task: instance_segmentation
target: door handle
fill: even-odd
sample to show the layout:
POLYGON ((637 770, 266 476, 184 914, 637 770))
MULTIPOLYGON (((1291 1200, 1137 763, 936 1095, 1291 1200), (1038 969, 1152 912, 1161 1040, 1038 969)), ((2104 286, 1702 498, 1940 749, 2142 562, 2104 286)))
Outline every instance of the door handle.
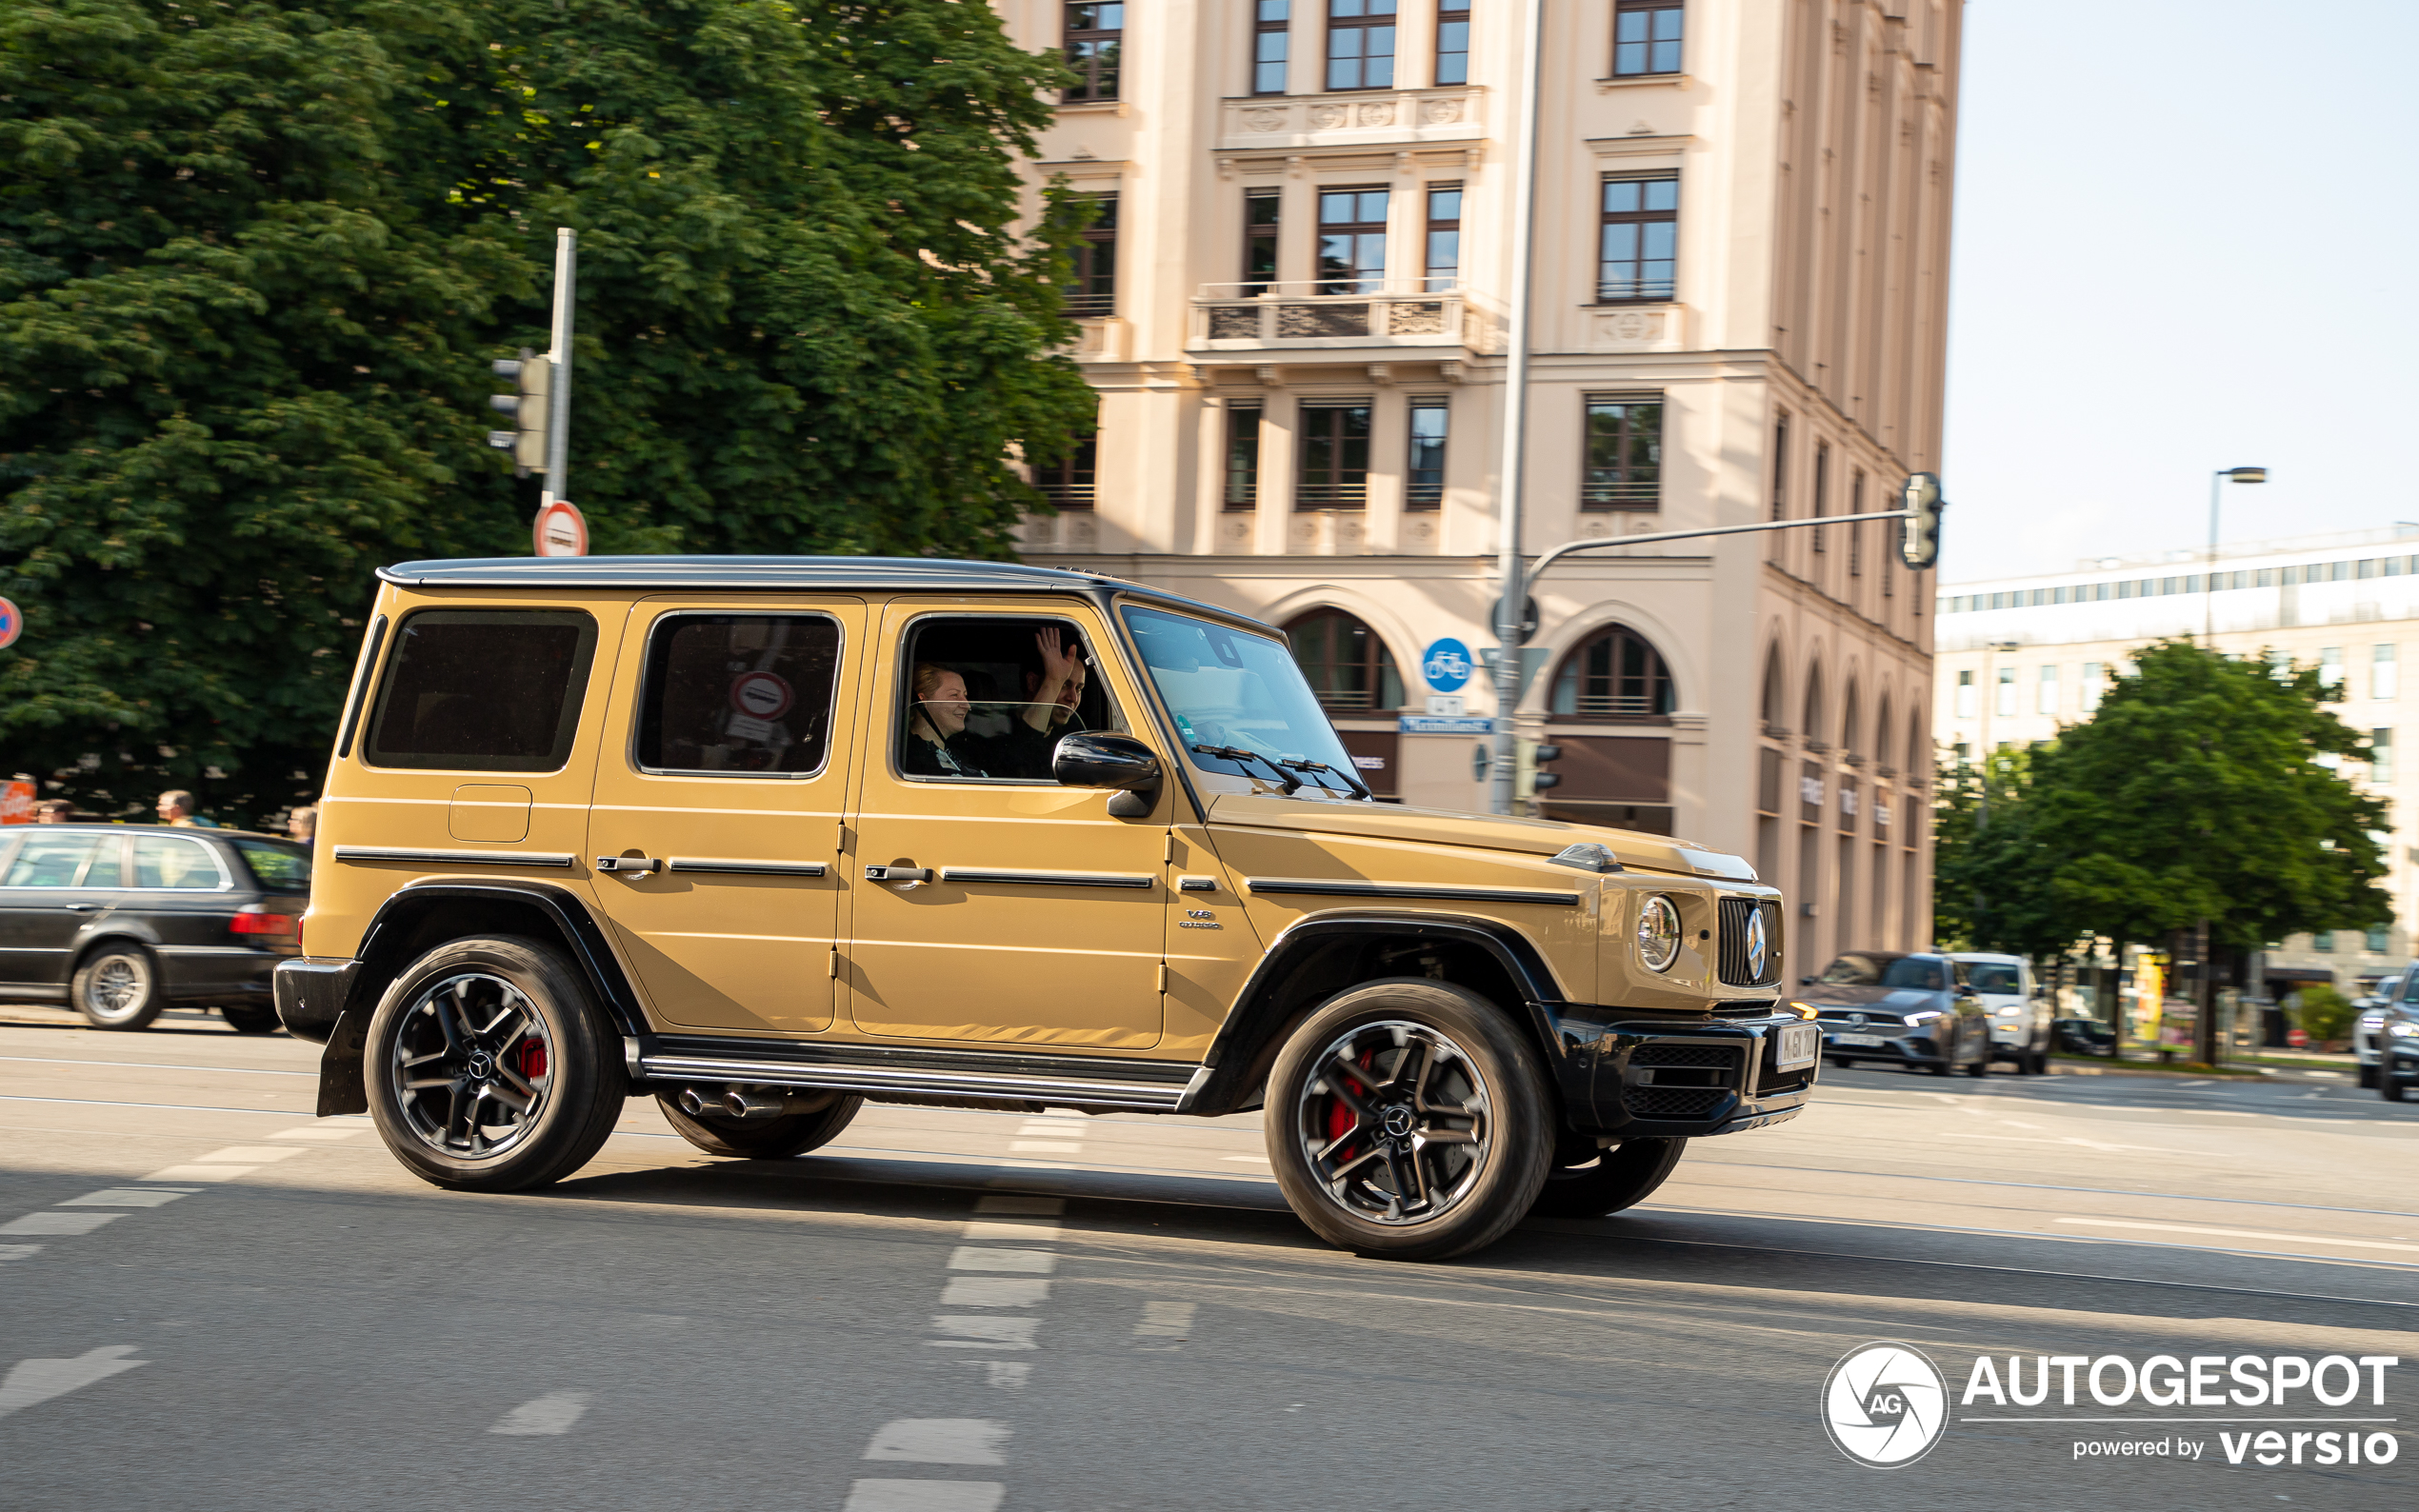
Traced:
POLYGON ((897 865, 869 865, 865 869, 866 881, 913 885, 930 882, 932 876, 931 868, 897 865))
POLYGON ((650 873, 660 868, 662 862, 643 857, 599 856, 595 858, 595 869, 600 872, 638 875, 650 873))
POLYGON ((95 911, 103 908, 108 905, 90 902, 71 902, 63 905, 68 911, 85 912, 95 911))

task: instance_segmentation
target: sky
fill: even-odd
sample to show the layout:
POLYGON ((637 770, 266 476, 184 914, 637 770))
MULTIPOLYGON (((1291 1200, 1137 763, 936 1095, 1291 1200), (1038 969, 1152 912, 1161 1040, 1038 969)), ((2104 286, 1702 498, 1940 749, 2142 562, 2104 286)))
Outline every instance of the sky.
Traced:
POLYGON ((2238 465, 2269 468, 2268 485, 2226 487, 2222 540, 2239 542, 2419 521, 2419 94, 2409 71, 2419 49, 2419 7, 2405 0, 2349 0, 2328 6, 2218 0, 1970 0, 1965 10, 1963 97, 1952 251, 1941 583, 2071 569, 2081 558, 2201 547, 2207 541, 2210 473, 2238 465))

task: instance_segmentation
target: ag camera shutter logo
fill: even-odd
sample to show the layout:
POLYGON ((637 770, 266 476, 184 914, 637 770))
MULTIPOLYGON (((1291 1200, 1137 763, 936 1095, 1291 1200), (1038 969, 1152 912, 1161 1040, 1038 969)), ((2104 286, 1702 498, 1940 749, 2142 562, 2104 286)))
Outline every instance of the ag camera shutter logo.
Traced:
POLYGON ((1928 1358, 1910 1346, 1893 1342, 1875 1342, 1852 1350, 1833 1367, 1823 1389, 1822 1407, 1825 1424, 1834 1443, 1847 1458, 1872 1468, 1893 1468, 1917 1462, 1936 1444, 1946 1428, 1949 1391, 1943 1377, 1928 1358))

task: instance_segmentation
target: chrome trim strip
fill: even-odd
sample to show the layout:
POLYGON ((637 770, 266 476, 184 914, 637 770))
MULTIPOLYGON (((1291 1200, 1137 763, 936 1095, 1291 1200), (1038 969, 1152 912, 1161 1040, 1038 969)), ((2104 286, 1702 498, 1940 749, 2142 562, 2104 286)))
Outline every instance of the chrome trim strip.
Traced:
POLYGON ((1577 905, 1585 901, 1582 893, 1520 889, 1390 884, 1310 879, 1249 878, 1246 885, 1256 895, 1320 895, 1386 900, 1430 900, 1577 905))
POLYGON ((160 954, 173 956, 230 956, 249 957, 272 955, 270 950, 239 946, 194 945, 156 945, 150 947, 160 954))
POLYGON ((391 863, 426 863, 441 865, 473 865, 572 868, 577 859, 569 853, 464 851, 340 845, 333 847, 334 858, 341 862, 391 863))
POLYGON ((1002 870, 943 867, 938 874, 943 883, 954 883, 1050 886, 1070 886, 1148 889, 1156 880, 1149 874, 1107 874, 1002 870))
POLYGON ((1187 1086, 1008 1074, 744 1060, 726 1060, 672 1055, 644 1055, 638 1064, 644 1075, 656 1079, 830 1087, 878 1095, 885 1092, 1050 1101, 1056 1104, 1174 1111, 1201 1078, 1200 1071, 1187 1086))
POLYGON ((756 875, 819 877, 826 875, 829 869, 827 864, 674 857, 667 860, 667 871, 733 875, 756 875))

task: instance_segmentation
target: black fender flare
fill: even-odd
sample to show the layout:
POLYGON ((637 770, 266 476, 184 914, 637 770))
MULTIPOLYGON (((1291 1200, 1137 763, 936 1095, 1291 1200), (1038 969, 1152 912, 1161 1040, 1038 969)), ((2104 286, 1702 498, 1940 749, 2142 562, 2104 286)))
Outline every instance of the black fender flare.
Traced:
POLYGON ((1294 1012, 1279 993, 1288 974, 1311 955, 1341 938, 1425 939, 1471 945, 1485 952, 1503 969, 1522 1001, 1503 1005, 1521 1019, 1553 1075, 1566 1051, 1558 1029, 1564 999, 1550 966, 1534 943, 1511 926, 1490 920, 1354 908, 1315 914, 1296 922, 1272 941, 1239 995, 1204 1059, 1210 1074, 1187 1102, 1184 1112, 1212 1114, 1229 1111, 1249 1092, 1249 1080, 1294 1012))
POLYGON ((410 964, 405 955, 418 923, 445 903, 509 905, 536 907, 556 927, 573 962, 625 1040, 643 1040, 650 1034, 643 1008, 604 931, 583 899, 561 885, 533 882, 440 880, 408 885, 383 903, 362 936, 342 1005, 321 1057, 318 1117, 367 1111, 362 1067, 369 1022, 392 977, 410 964))

